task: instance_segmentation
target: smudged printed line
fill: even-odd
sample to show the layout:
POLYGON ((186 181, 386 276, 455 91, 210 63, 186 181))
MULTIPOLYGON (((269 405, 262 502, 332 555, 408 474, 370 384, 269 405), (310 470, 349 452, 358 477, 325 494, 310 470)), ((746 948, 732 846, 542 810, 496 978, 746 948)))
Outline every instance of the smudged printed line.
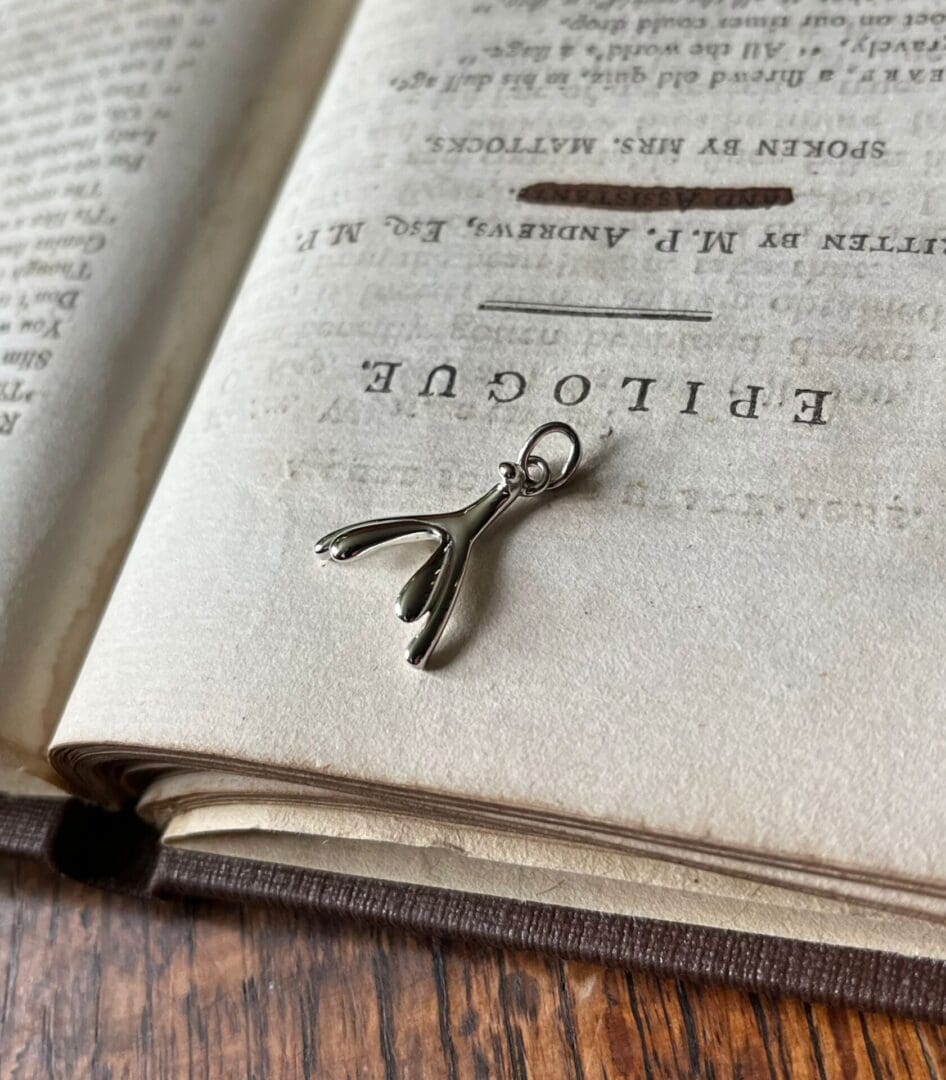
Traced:
POLYGON ((712 321, 713 313, 709 311, 684 309, 664 309, 577 304, 564 304, 511 300, 487 300, 478 304, 478 310, 485 311, 581 317, 707 322, 712 321))
POLYGON ((639 186, 593 183, 570 183, 549 181, 531 184, 519 190, 516 198, 522 202, 541 205, 576 206, 630 212, 647 212, 701 210, 749 210, 791 205, 794 201, 793 189, 785 187, 693 187, 639 186))

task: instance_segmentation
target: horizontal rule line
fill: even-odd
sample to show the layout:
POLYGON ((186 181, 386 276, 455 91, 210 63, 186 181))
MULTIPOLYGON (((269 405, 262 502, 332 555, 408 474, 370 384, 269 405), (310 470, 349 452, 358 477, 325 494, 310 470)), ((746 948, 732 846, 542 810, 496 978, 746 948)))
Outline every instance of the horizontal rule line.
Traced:
POLYGON ((667 309, 636 307, 614 307, 595 305, 540 303, 529 301, 499 300, 489 300, 478 304, 478 310, 487 311, 582 317, 709 322, 714 317, 711 311, 680 309, 667 309))

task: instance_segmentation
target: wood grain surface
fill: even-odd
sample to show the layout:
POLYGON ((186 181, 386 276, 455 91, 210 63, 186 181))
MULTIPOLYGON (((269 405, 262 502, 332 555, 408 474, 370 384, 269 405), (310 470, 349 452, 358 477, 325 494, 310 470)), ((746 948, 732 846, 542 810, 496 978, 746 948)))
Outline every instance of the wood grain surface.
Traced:
POLYGON ((65 881, 28 862, 0 858, 0 1076, 4 1080, 118 1078, 383 1078, 604 1078, 755 1077, 879 1078, 946 1077, 946 1028, 788 1001, 780 1001, 524 953, 499 952, 327 922, 308 915, 219 904, 145 902, 103 893, 65 881))

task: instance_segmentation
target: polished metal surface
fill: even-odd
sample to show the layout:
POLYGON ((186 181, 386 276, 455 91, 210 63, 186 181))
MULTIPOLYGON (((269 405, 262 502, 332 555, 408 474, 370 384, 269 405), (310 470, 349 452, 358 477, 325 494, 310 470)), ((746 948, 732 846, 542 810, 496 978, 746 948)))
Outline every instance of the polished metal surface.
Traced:
POLYGON ((474 540, 519 498, 530 498, 559 488, 571 478, 581 461, 581 443, 575 430, 563 422, 551 422, 538 427, 528 438, 514 463, 502 462, 499 467, 501 480, 475 502, 456 512, 421 516, 380 518, 344 527, 326 535, 316 544, 316 553, 337 562, 346 562, 380 546, 406 541, 435 540, 437 548, 406 583, 397 598, 396 613, 403 622, 414 622, 426 615, 428 620, 408 645, 406 657, 409 664, 423 669, 432 654, 445 628, 456 601, 474 540), (565 462, 555 474, 546 459, 534 452, 541 441, 553 435, 563 436, 570 444, 565 462))

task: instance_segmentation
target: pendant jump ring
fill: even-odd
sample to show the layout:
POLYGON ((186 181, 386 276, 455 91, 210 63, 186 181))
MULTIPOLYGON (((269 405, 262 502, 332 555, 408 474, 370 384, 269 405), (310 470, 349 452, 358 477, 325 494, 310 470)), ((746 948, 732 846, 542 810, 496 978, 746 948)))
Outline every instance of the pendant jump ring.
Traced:
POLYGON ((528 497, 540 494, 549 488, 551 477, 550 467, 545 459, 532 453, 526 460, 526 464, 524 469, 525 479, 524 495, 528 497))
POLYGON ((569 480, 580 463, 582 451, 580 440, 574 429, 565 422, 553 421, 542 425, 534 430, 520 451, 516 462, 528 476, 528 464, 541 462, 545 468, 545 472, 549 475, 549 467, 546 461, 533 453, 539 442, 548 436, 557 434, 566 438, 570 444, 568 456, 558 476, 554 477, 549 476, 546 482, 537 488, 529 483, 524 494, 529 495, 538 494, 542 491, 551 491, 561 486, 569 480))

